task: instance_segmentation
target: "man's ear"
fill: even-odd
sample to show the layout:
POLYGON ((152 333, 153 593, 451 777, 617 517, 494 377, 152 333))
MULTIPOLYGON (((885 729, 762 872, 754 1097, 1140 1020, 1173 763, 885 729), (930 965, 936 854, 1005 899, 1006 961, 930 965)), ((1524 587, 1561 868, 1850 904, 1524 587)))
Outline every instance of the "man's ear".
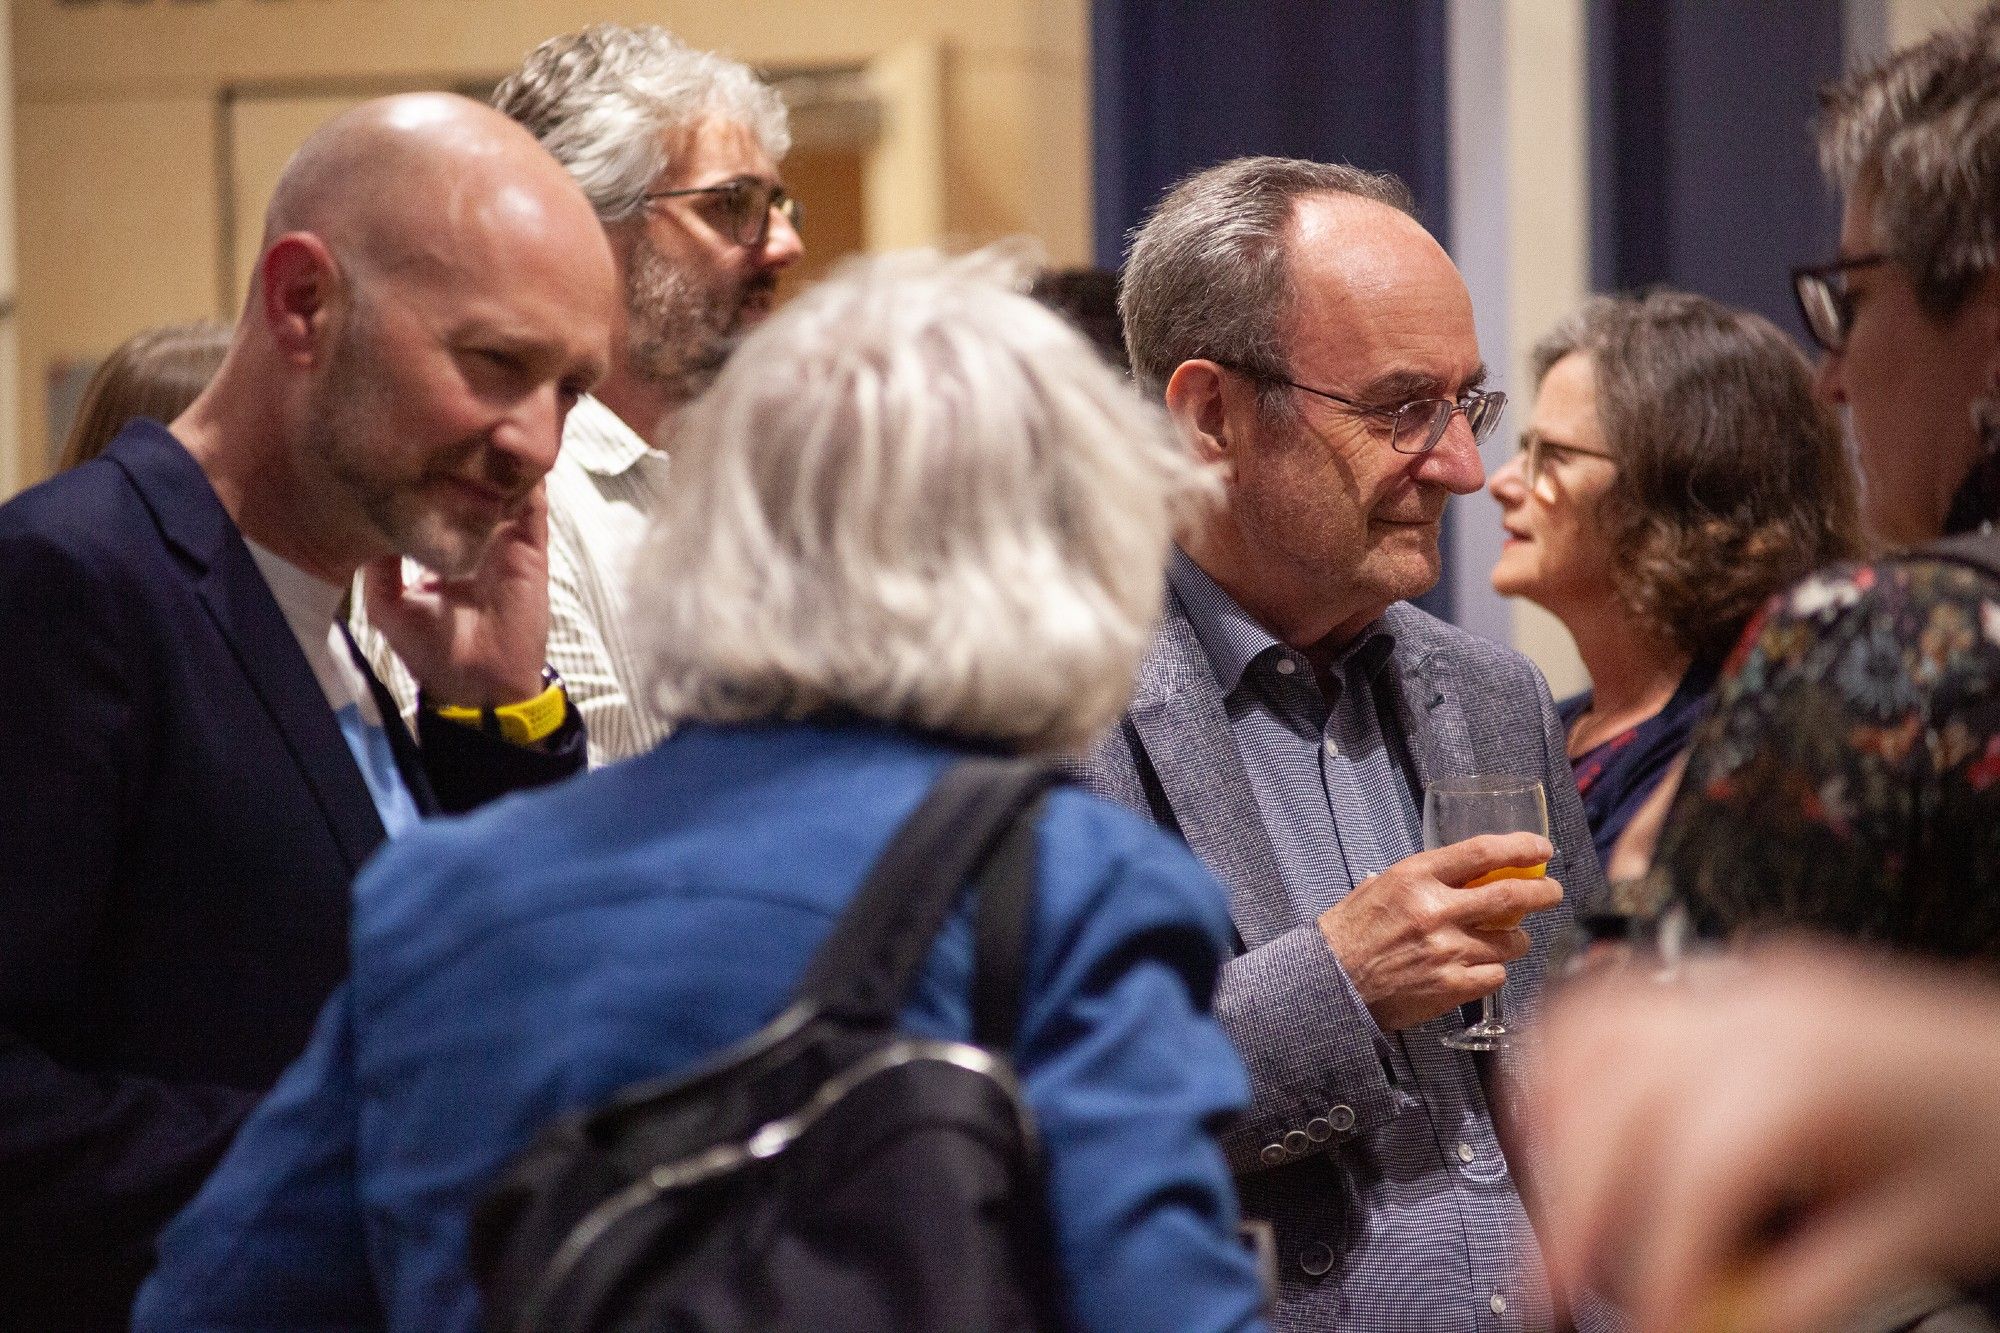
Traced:
POLYGON ((1235 449, 1240 442, 1234 438, 1229 408, 1230 388, 1225 370, 1215 362, 1199 359, 1183 362, 1174 370, 1164 389, 1164 402, 1172 419, 1192 445, 1198 459, 1221 468, 1225 479, 1233 479, 1235 449))
POLYGON ((261 312, 266 327, 281 356, 299 365, 310 365, 322 356, 341 279, 336 263, 324 241, 311 233, 295 232, 282 235, 269 247, 259 264, 261 312))

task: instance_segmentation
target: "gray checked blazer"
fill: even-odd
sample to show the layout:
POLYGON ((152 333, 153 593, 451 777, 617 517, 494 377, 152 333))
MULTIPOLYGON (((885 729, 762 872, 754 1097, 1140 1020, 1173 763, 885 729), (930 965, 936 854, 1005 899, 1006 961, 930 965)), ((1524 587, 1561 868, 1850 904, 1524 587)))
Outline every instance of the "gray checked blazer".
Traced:
MULTIPOLYGON (((1273 849, 1232 734, 1212 666, 1177 599, 1169 591, 1162 627, 1140 670, 1127 716, 1085 763, 1082 778, 1093 790, 1179 832, 1226 888, 1242 952, 1223 967, 1216 1011, 1250 1071, 1253 1105, 1225 1133, 1222 1145, 1240 1186, 1246 1215, 1266 1219, 1276 1230, 1285 1326, 1330 1327, 1334 1289, 1303 1275, 1326 1270, 1301 1258, 1329 1246, 1337 1262, 1366 1225, 1341 1173, 1339 1147, 1396 1115, 1398 1100, 1375 1044, 1373 1022, 1356 1001, 1313 920, 1293 920, 1273 849)), ((1606 891, 1545 681, 1520 654, 1465 633, 1400 602, 1382 618, 1396 645, 1378 694, 1385 737, 1401 737, 1415 795, 1434 777, 1486 771, 1539 776, 1546 787, 1555 853, 1549 872, 1566 886, 1563 907, 1528 918, 1532 953, 1509 968, 1509 1014, 1531 1015, 1553 943, 1578 911, 1600 907, 1606 891)))

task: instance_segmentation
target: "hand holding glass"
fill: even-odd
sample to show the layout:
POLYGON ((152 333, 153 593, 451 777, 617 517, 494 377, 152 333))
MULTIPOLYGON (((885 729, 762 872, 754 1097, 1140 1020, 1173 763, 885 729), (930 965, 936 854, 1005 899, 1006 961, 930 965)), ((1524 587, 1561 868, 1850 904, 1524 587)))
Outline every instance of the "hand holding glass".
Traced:
MULTIPOLYGON (((1546 800, 1539 780, 1503 775, 1477 775, 1439 780, 1426 790, 1423 826, 1424 846, 1429 851, 1484 834, 1530 832, 1548 838, 1546 800)), ((1480 1021, 1441 1039, 1455 1049, 1482 1051, 1501 1049, 1509 1045, 1513 1036, 1505 1024, 1499 988, 1483 998, 1480 1021)), ((1546 875, 1547 862, 1535 865, 1499 868, 1469 881, 1464 887, 1475 888, 1507 879, 1534 879, 1546 875)), ((1505 931, 1519 928, 1521 915, 1481 923, 1482 930, 1505 931)))

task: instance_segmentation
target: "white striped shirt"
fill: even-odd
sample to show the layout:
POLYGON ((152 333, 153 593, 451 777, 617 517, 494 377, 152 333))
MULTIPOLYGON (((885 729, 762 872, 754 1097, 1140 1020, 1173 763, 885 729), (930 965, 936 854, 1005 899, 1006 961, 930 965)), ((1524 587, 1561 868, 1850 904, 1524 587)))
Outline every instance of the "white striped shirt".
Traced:
POLYGON ((619 417, 593 397, 585 396, 568 413, 561 453, 547 480, 550 511, 550 614, 549 661, 564 677, 572 703, 580 710, 588 731, 590 764, 594 766, 647 751, 666 735, 669 725, 639 689, 640 671, 626 606, 626 587, 636 549, 665 498, 669 467, 666 452, 650 446, 619 417))
MULTIPOLYGON (((586 724, 592 767, 646 751, 666 735, 668 723, 639 693, 639 667, 626 609, 626 579, 637 547, 665 495, 668 460, 593 396, 584 396, 568 413, 560 456, 548 476, 550 597, 548 660, 563 676, 569 697, 586 724)), ((416 685, 378 632, 364 620, 357 595, 352 624, 357 641, 409 715, 415 709, 416 685)))

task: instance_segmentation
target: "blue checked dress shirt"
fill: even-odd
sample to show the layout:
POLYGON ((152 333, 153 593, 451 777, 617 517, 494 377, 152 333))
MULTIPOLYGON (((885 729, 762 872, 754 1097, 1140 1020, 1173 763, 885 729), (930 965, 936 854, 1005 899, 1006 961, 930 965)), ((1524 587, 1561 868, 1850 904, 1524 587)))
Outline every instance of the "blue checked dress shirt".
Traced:
MULTIPOLYGON (((1335 1161, 1352 1191, 1361 1226, 1336 1274, 1341 1333, 1537 1330, 1551 1327, 1554 1314, 1530 1225, 1501 1150, 1473 1056, 1443 1047, 1438 1037, 1466 1020, 1455 1010, 1416 1029, 1374 1036, 1398 1110, 1390 1119, 1342 1143, 1335 1161)), ((1418 792, 1404 760, 1403 738, 1385 735, 1377 695, 1396 644, 1378 625, 1360 635, 1329 669, 1323 689, 1306 657, 1277 641, 1183 554, 1176 552, 1169 583, 1214 670, 1232 735, 1250 781, 1297 922, 1310 922, 1369 876, 1422 849, 1418 792)))

